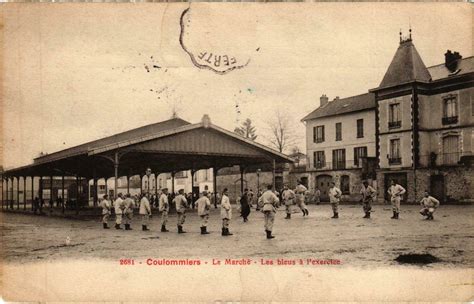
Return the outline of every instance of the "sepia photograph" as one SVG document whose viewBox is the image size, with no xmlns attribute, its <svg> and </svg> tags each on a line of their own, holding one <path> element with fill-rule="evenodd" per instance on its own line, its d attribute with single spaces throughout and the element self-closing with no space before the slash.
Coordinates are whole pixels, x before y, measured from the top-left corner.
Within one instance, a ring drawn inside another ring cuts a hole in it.
<svg viewBox="0 0 474 304">
<path fill-rule="evenodd" d="M 0 300 L 7 302 L 281 302 L 465 302 L 474 301 L 474 70 L 472 4 L 459 2 L 357 2 L 276 3 L 259 1 L 223 3 L 0 3 L 0 104 L 1 114 L 0 153 L 1 199 Z"/>
</svg>

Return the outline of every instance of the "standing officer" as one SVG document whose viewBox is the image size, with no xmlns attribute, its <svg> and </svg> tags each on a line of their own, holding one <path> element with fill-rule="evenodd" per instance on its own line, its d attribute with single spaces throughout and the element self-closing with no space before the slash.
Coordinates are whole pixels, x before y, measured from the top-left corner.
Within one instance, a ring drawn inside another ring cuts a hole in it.
<svg viewBox="0 0 474 304">
<path fill-rule="evenodd" d="M 168 220 L 169 207 L 168 196 L 168 189 L 164 188 L 160 196 L 159 201 L 159 213 L 160 211 L 162 215 L 161 218 L 161 232 L 167 232 L 170 231 L 166 229 L 166 225 Z"/>
<path fill-rule="evenodd" d="M 139 210 L 139 214 L 141 215 L 142 221 L 142 231 L 146 231 L 150 230 L 147 227 L 149 220 L 150 215 L 151 217 L 151 207 L 150 203 L 148 199 L 149 194 L 147 193 L 143 196 L 140 201 Z"/>
<path fill-rule="evenodd" d="M 132 199 L 130 194 L 128 192 L 124 201 L 124 220 L 125 230 L 132 230 L 131 226 L 131 222 L 133 217 L 133 213 L 135 206 L 135 201 Z"/>
<path fill-rule="evenodd" d="M 114 202 L 114 207 L 116 219 L 115 229 L 121 229 L 122 218 L 124 207 L 124 203 L 122 197 L 122 193 L 118 193 L 118 197 L 117 198 Z"/>
<path fill-rule="evenodd" d="M 177 220 L 178 233 L 185 233 L 187 232 L 183 230 L 183 225 L 185 222 L 186 214 L 186 210 L 188 206 L 187 200 L 186 199 L 184 195 L 184 189 L 179 189 L 178 194 L 173 200 L 175 202 L 178 219 Z"/>
<path fill-rule="evenodd" d="M 109 229 L 108 224 L 108 220 L 111 213 L 111 204 L 109 200 L 108 202 L 108 195 L 104 195 L 102 200 L 100 204 L 100 207 L 102 207 L 102 218 L 103 228 L 105 229 Z"/>
<path fill-rule="evenodd" d="M 365 214 L 366 215 L 362 218 L 370 218 L 371 210 L 371 205 L 374 200 L 374 197 L 376 193 L 376 190 L 368 184 L 368 181 L 363 181 L 363 185 L 360 191 L 360 193 L 362 196 L 363 210 Z"/>
<path fill-rule="evenodd" d="M 251 211 L 250 208 L 250 204 L 249 200 L 250 200 L 248 189 L 246 188 L 241 198 L 240 197 L 241 211 L 241 216 L 243 217 L 243 221 L 246 222 L 248 221 L 248 217 Z"/>
<path fill-rule="evenodd" d="M 209 218 L 209 212 L 211 204 L 211 203 L 208 197 L 208 193 L 207 191 L 203 191 L 202 196 L 196 201 L 198 212 L 198 214 L 201 218 L 201 225 L 200 230 L 201 228 L 201 234 L 209 234 L 209 232 L 207 232 L 207 226 Z"/>
<path fill-rule="evenodd" d="M 259 199 L 258 205 L 262 207 L 262 211 L 264 214 L 265 225 L 264 223 L 267 239 L 271 239 L 275 237 L 272 234 L 272 230 L 275 218 L 276 208 L 279 204 L 279 199 L 272 190 L 273 186 L 268 184 L 267 190 L 263 193 Z"/>
<path fill-rule="evenodd" d="M 229 232 L 229 226 L 230 220 L 232 216 L 232 209 L 229 198 L 227 194 L 228 190 L 227 188 L 224 188 L 222 195 L 221 206 L 222 229 L 222 236 L 228 236 L 233 235 L 233 234 Z"/>
<path fill-rule="evenodd" d="M 391 197 L 391 202 L 393 211 L 393 215 L 390 219 L 399 219 L 401 197 L 406 193 L 406 190 L 400 185 L 395 182 L 395 180 L 391 180 L 391 185 L 389 189 L 388 188 L 388 193 Z"/>
<path fill-rule="evenodd" d="M 341 196 L 342 196 L 342 194 L 341 190 L 336 187 L 334 182 L 331 182 L 331 184 L 330 188 L 328 192 L 330 200 L 330 203 L 332 207 L 333 213 L 334 214 L 332 218 L 336 219 L 340 217 L 338 217 L 339 210 L 338 208 Z"/>
<path fill-rule="evenodd" d="M 293 190 L 289 189 L 287 185 L 285 185 L 284 188 L 282 195 L 282 198 L 286 208 L 286 215 L 285 219 L 291 219 L 291 206 L 294 204 L 295 194 Z"/>
<path fill-rule="evenodd" d="M 309 213 L 305 203 L 305 196 L 308 190 L 307 189 L 301 182 L 301 181 L 298 180 L 296 188 L 294 192 L 295 192 L 296 196 L 296 203 L 303 213 L 303 216 L 305 216 L 309 215 Z"/>
<path fill-rule="evenodd" d="M 426 216 L 426 220 L 433 220 L 433 214 L 440 204 L 439 200 L 431 196 L 430 196 L 428 191 L 424 191 L 424 196 L 421 202 L 422 210 L 421 208 L 420 213 L 424 216 Z"/>
</svg>

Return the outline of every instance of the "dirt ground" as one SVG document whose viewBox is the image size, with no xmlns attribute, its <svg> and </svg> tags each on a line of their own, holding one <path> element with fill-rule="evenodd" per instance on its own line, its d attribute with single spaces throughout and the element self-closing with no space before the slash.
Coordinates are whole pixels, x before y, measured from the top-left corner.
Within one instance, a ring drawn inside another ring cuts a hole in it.
<svg viewBox="0 0 474 304">
<path fill-rule="evenodd" d="M 215 258 L 286 259 L 339 259 L 343 265 L 358 266 L 379 266 L 402 267 L 394 259 L 401 254 L 416 253 L 429 253 L 442 261 L 424 266 L 431 268 L 474 267 L 473 237 L 473 223 L 474 206 L 442 206 L 435 214 L 435 221 L 426 221 L 418 214 L 419 206 L 402 206 L 401 220 L 390 220 L 391 212 L 389 206 L 375 206 L 370 220 L 362 219 L 363 214 L 360 206 L 342 206 L 339 220 L 330 219 L 331 209 L 329 205 L 313 206 L 309 208 L 310 216 L 303 218 L 301 213 L 294 213 L 291 220 L 285 220 L 283 208 L 277 213 L 274 228 L 275 239 L 267 240 L 264 233 L 262 213 L 252 210 L 248 223 L 243 223 L 234 207 L 230 229 L 235 235 L 227 237 L 220 236 L 221 221 L 219 210 L 212 209 L 208 230 L 212 233 L 200 236 L 199 219 L 195 211 L 188 212 L 184 229 L 189 233 L 178 235 L 176 231 L 176 215 L 170 215 L 168 228 L 172 231 L 168 233 L 159 233 L 160 219 L 156 214 L 151 220 L 150 231 L 142 232 L 139 217 L 135 216 L 131 231 L 102 229 L 99 218 L 92 220 L 75 220 L 53 217 L 5 213 L 1 213 L 1 224 L 3 259 L 7 262 L 18 263 L 22 262 L 100 259 L 117 261 L 123 257 L 145 262 L 146 258 L 190 258 L 211 259 Z M 111 220 L 108 225 L 114 226 Z"/>
</svg>

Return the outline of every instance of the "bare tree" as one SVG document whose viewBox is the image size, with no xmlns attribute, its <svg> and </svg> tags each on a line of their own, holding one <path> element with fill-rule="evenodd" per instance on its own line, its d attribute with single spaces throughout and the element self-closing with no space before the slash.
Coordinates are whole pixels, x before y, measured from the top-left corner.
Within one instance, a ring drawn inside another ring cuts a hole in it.
<svg viewBox="0 0 474 304">
<path fill-rule="evenodd" d="M 298 144 L 301 137 L 296 131 L 295 127 L 298 121 L 293 121 L 290 115 L 281 113 L 279 110 L 276 110 L 274 114 L 267 123 L 269 130 L 268 140 L 271 146 L 280 152 L 284 152 Z"/>
<path fill-rule="evenodd" d="M 256 140 L 257 136 L 256 133 L 256 129 L 252 124 L 252 122 L 248 117 L 242 124 L 240 127 L 236 127 L 234 130 L 234 132 L 244 137 L 252 140 Z"/>
</svg>

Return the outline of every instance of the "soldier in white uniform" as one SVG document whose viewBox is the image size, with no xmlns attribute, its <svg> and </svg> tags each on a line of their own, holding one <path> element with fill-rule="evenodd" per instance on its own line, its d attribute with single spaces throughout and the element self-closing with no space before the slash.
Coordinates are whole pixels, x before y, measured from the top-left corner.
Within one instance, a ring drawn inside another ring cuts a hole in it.
<svg viewBox="0 0 474 304">
<path fill-rule="evenodd" d="M 139 210 L 139 214 L 141 215 L 142 221 L 142 231 L 146 231 L 150 230 L 147 227 L 151 213 L 151 206 L 148 198 L 149 194 L 148 193 L 142 197 L 140 201 Z"/>
<path fill-rule="evenodd" d="M 371 206 L 374 200 L 375 194 L 376 194 L 376 190 L 372 187 L 369 185 L 367 181 L 363 181 L 363 184 L 361 188 L 360 193 L 362 196 L 363 212 L 364 210 L 365 216 L 362 218 L 370 218 L 371 212 Z"/>
<path fill-rule="evenodd" d="M 262 207 L 262 211 L 264 214 L 265 225 L 264 223 L 267 239 L 273 239 L 272 231 L 275 217 L 276 209 L 279 205 L 279 199 L 272 190 L 273 186 L 268 184 L 267 190 L 263 193 L 259 199 L 258 205 Z"/>
<path fill-rule="evenodd" d="M 338 213 L 339 215 L 339 209 L 338 209 L 341 196 L 342 196 L 342 194 L 341 190 L 336 187 L 334 182 L 331 182 L 331 184 L 330 188 L 328 192 L 331 206 L 332 206 L 333 213 L 333 217 L 331 217 L 335 219 L 339 218 Z"/>
<path fill-rule="evenodd" d="M 433 214 L 440 204 L 439 200 L 431 196 L 430 196 L 428 191 L 424 191 L 424 196 L 421 202 L 422 209 L 420 210 L 420 214 L 424 216 L 426 216 L 426 220 L 433 220 Z"/>
<path fill-rule="evenodd" d="M 161 212 L 161 232 L 168 232 L 170 231 L 166 229 L 166 225 L 168 220 L 169 207 L 168 196 L 168 189 L 164 188 L 160 196 L 159 201 L 159 212 Z"/>
<path fill-rule="evenodd" d="M 211 204 L 211 203 L 208 197 L 208 193 L 207 191 L 203 191 L 202 196 L 196 201 L 198 212 L 199 217 L 200 215 L 201 221 L 201 225 L 200 230 L 201 228 L 201 234 L 210 234 L 207 230 L 207 226 L 209 218 L 209 212 Z"/>
<path fill-rule="evenodd" d="M 302 181 L 298 181 L 294 193 L 295 191 L 296 197 L 296 203 L 301 210 L 303 214 L 303 216 L 305 216 L 309 215 L 309 213 L 305 203 L 305 197 L 308 190 L 301 182 Z"/>
<path fill-rule="evenodd" d="M 115 229 L 121 229 L 122 217 L 124 208 L 125 208 L 122 197 L 122 193 L 118 193 L 118 197 L 117 198 L 114 202 L 114 208 L 116 219 Z"/>
<path fill-rule="evenodd" d="M 108 224 L 108 220 L 111 213 L 111 204 L 109 200 L 108 199 L 108 195 L 104 195 L 102 200 L 100 204 L 100 206 L 102 209 L 102 218 L 103 228 L 105 229 L 109 229 Z"/>
<path fill-rule="evenodd" d="M 233 235 L 233 234 L 229 232 L 229 225 L 232 215 L 232 209 L 229 198 L 227 193 L 229 189 L 225 188 L 222 193 L 221 206 L 222 229 L 222 236 L 228 236 Z"/>
<path fill-rule="evenodd" d="M 132 230 L 131 225 L 132 220 L 133 216 L 133 212 L 135 207 L 135 203 L 130 194 L 128 192 L 124 201 L 124 220 L 125 230 Z"/>
<path fill-rule="evenodd" d="M 179 189 L 178 194 L 173 200 L 175 204 L 177 213 L 177 221 L 178 233 L 185 233 L 187 232 L 183 230 L 183 224 L 185 223 L 186 213 L 186 209 L 188 208 L 188 204 L 186 199 L 184 195 L 184 189 Z"/>
<path fill-rule="evenodd" d="M 401 197 L 406 193 L 406 191 L 402 186 L 398 184 L 393 180 L 391 180 L 391 185 L 389 189 L 388 188 L 388 193 L 391 197 L 391 201 L 393 213 L 393 215 L 390 219 L 399 219 Z"/>
<path fill-rule="evenodd" d="M 282 194 L 282 198 L 286 208 L 286 215 L 285 219 L 291 219 L 291 206 L 294 205 L 295 195 L 294 191 L 290 189 L 289 189 L 287 185 L 285 185 Z"/>
</svg>

